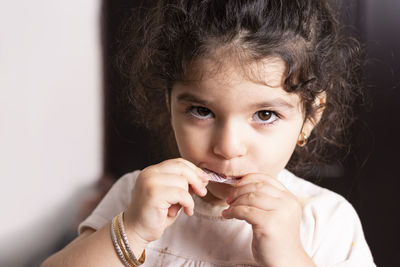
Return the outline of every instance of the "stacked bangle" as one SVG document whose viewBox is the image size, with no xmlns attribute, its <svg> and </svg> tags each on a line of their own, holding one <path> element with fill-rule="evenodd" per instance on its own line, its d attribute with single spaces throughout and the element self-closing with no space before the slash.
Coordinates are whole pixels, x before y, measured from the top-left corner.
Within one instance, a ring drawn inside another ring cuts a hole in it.
<svg viewBox="0 0 400 267">
<path fill-rule="evenodd" d="M 123 220 L 123 213 L 121 213 L 114 217 L 111 224 L 111 236 L 114 247 L 117 253 L 123 264 L 127 267 L 136 267 L 144 263 L 145 259 L 145 252 L 144 250 L 141 256 L 138 261 L 130 247 L 128 239 L 125 232 Z"/>
</svg>

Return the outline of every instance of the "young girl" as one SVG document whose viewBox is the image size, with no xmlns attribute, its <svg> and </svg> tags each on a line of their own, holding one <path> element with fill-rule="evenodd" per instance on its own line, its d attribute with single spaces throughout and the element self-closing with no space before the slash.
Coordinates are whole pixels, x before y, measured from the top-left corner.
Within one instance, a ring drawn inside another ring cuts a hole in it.
<svg viewBox="0 0 400 267">
<path fill-rule="evenodd" d="M 147 23 L 139 29 L 142 35 L 133 48 L 135 59 L 132 70 L 133 98 L 146 123 L 158 130 L 172 128 L 180 156 L 123 176 L 113 187 L 94 211 L 79 227 L 80 236 L 65 248 L 48 259 L 43 266 L 148 266 L 360 266 L 364 267 L 375 266 L 355 210 L 343 197 L 304 180 L 285 169 L 297 170 L 305 168 L 323 159 L 326 144 L 338 144 L 337 138 L 347 124 L 351 105 L 359 93 L 354 74 L 358 68 L 358 46 L 339 36 L 337 24 L 327 3 L 323 0 L 224 0 L 160 0 Z"/>
</svg>

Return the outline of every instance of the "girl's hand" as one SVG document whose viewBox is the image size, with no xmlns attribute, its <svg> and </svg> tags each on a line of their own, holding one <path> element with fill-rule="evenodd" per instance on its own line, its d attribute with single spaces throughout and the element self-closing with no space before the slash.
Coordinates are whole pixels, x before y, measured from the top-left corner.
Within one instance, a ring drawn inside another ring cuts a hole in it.
<svg viewBox="0 0 400 267">
<path fill-rule="evenodd" d="M 177 217 L 179 210 L 183 207 L 185 213 L 189 216 L 193 215 L 194 203 L 191 193 L 195 193 L 200 196 L 205 196 L 207 191 L 205 187 L 208 183 L 208 176 L 203 170 L 186 160 L 180 158 L 176 159 L 168 160 L 158 164 L 150 166 L 141 171 L 137 179 L 132 195 L 132 201 L 125 213 L 124 219 L 127 230 L 141 239 L 145 243 L 151 242 L 160 238 L 165 228 L 173 223 Z"/>
<path fill-rule="evenodd" d="M 252 225 L 253 231 L 252 252 L 256 261 L 263 266 L 315 266 L 304 250 L 300 238 L 300 224 L 302 213 L 302 209 L 301 205 L 295 196 L 286 189 L 279 181 L 264 174 L 250 174 L 245 176 L 236 184 L 231 193 L 226 200 L 230 207 L 223 211 L 223 216 L 228 219 L 234 218 L 246 221 Z"/>
</svg>

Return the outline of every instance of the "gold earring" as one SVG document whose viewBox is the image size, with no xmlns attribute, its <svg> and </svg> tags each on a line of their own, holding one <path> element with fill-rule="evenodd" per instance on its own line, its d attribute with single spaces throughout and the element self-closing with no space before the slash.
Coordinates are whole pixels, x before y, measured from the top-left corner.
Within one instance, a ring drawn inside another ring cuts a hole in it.
<svg viewBox="0 0 400 267">
<path fill-rule="evenodd" d="M 320 109 L 324 110 L 326 106 L 326 98 L 321 98 L 320 100 L 320 104 L 319 107 L 320 105 Z"/>
<path fill-rule="evenodd" d="M 298 138 L 297 144 L 298 146 L 303 147 L 307 144 L 307 138 L 308 138 L 306 134 L 303 132 L 301 132 L 300 135 L 299 140 Z"/>
</svg>

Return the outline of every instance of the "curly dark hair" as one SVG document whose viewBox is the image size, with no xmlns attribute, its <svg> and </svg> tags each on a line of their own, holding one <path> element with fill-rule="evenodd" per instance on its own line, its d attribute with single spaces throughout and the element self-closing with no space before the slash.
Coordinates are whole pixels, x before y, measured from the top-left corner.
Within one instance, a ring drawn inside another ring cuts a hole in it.
<svg viewBox="0 0 400 267">
<path fill-rule="evenodd" d="M 306 119 L 313 119 L 319 106 L 314 105 L 316 96 L 325 91 L 327 96 L 323 116 L 314 129 L 306 147 L 297 147 L 287 167 L 298 174 L 314 164 L 332 160 L 332 147 L 343 148 L 345 143 L 343 138 L 353 119 L 352 107 L 357 98 L 362 94 L 359 78 L 361 69 L 360 60 L 360 45 L 355 39 L 344 34 L 330 5 L 324 0 L 223 0 L 161 0 L 147 13 L 145 18 L 141 17 L 142 23 L 133 25 L 136 30 L 123 50 L 123 63 L 129 64 L 128 70 L 130 79 L 129 99 L 134 108 L 140 115 L 140 122 L 147 127 L 158 131 L 171 132 L 169 116 L 165 102 L 165 95 L 175 82 L 184 80 L 189 68 L 194 61 L 222 48 L 227 48 L 249 61 L 255 62 L 272 57 L 279 57 L 286 63 L 287 73 L 284 82 L 284 90 L 300 95 Z"/>
</svg>

